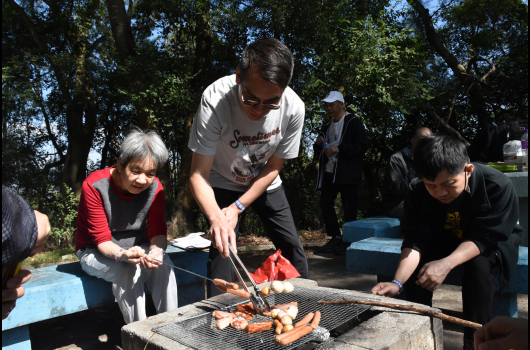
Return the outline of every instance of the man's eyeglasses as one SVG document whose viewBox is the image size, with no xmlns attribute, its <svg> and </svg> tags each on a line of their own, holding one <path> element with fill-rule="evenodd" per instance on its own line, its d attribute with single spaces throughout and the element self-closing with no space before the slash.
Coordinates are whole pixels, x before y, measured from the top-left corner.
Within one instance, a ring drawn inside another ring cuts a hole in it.
<svg viewBox="0 0 530 350">
<path fill-rule="evenodd" d="M 279 104 L 259 103 L 261 102 L 250 100 L 248 100 L 244 98 L 242 92 L 242 87 L 240 83 L 239 88 L 240 95 L 244 104 L 246 105 L 255 107 L 256 106 L 263 105 L 265 108 L 273 110 L 277 110 L 280 109 L 281 105 Z"/>
</svg>

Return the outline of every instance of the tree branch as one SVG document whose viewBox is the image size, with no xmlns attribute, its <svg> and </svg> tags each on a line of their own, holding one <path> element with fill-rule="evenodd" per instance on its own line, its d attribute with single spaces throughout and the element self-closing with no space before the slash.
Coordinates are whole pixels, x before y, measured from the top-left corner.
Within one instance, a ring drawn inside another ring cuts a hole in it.
<svg viewBox="0 0 530 350">
<path fill-rule="evenodd" d="M 457 99 L 461 92 L 463 88 L 463 86 L 461 86 L 458 91 L 455 95 L 452 101 L 448 116 L 446 118 L 446 123 L 449 123 L 451 116 L 453 112 L 454 108 L 456 104 Z"/>
<path fill-rule="evenodd" d="M 445 46 L 435 29 L 429 12 L 419 0 L 410 0 L 410 4 L 416 11 L 420 17 L 423 23 L 427 39 L 433 48 L 444 60 L 453 71 L 454 73 L 459 79 L 463 83 L 467 81 L 467 77 L 462 73 L 466 73 L 466 70 L 458 60 Z"/>
<path fill-rule="evenodd" d="M 64 164 L 65 158 L 57 142 L 55 135 L 52 133 L 49 118 L 49 116 L 44 106 L 42 99 L 38 93 L 34 90 L 33 89 L 33 93 L 38 104 L 44 117 L 45 121 L 46 129 L 48 133 L 50 140 L 51 141 L 59 156 L 60 159 Z"/>
<path fill-rule="evenodd" d="M 21 17 L 35 44 L 44 56 L 50 57 L 48 49 L 44 42 L 39 35 L 31 20 L 22 7 L 21 7 L 13 0 L 6 0 L 16 13 Z M 49 59 L 48 60 L 56 76 L 59 87 L 65 99 L 68 100 L 70 95 L 69 94 L 68 85 L 64 77 L 62 70 L 58 68 L 56 64 L 53 63 L 53 60 Z"/>
<path fill-rule="evenodd" d="M 421 108 L 433 121 L 439 125 L 443 132 L 454 136 L 466 144 L 466 146 L 469 146 L 470 144 L 459 132 L 444 122 L 444 120 L 440 117 L 438 115 L 432 108 L 431 106 L 427 104 L 422 104 Z"/>
<path fill-rule="evenodd" d="M 436 318 L 453 323 L 466 327 L 477 329 L 481 328 L 483 326 L 480 324 L 461 319 L 443 314 L 443 313 L 432 310 L 421 308 L 417 306 L 413 305 L 405 305 L 388 303 L 376 301 L 355 300 L 343 298 L 343 301 L 318 301 L 318 303 L 323 304 L 331 305 L 352 304 L 356 304 L 377 306 L 389 308 L 397 310 L 406 311 L 410 311 L 422 314 L 428 316 Z"/>
<path fill-rule="evenodd" d="M 108 37 L 107 35 L 103 35 L 96 40 L 88 47 L 87 58 L 90 57 L 94 50 L 102 43 L 108 39 Z"/>
</svg>

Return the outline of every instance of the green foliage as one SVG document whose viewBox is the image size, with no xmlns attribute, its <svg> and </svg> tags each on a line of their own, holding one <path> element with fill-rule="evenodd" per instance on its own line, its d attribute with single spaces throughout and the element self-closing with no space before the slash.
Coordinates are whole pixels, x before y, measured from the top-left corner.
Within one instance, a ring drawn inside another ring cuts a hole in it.
<svg viewBox="0 0 530 350">
<path fill-rule="evenodd" d="M 315 181 L 317 163 L 311 148 L 327 117 L 318 102 L 331 90 L 341 90 L 345 97 L 347 110 L 362 118 L 371 142 L 364 164 L 363 184 L 360 189 L 360 216 L 368 217 L 382 213 L 380 190 L 387 161 L 391 154 L 407 145 L 415 128 L 423 124 L 438 130 L 438 123 L 426 115 L 424 106 L 428 105 L 452 127 L 471 140 L 480 123 L 528 118 L 528 5 L 520 0 L 443 0 L 430 4 L 437 31 L 445 45 L 466 68 L 471 81 L 463 87 L 426 39 L 423 25 L 411 6 L 396 10 L 387 0 L 369 1 L 245 0 L 238 2 L 211 0 L 130 1 L 124 3 L 132 30 L 132 51 L 125 55 L 118 44 L 110 22 L 108 2 L 83 0 L 76 2 L 16 2 L 20 8 L 2 1 L 2 179 L 4 184 L 14 188 L 39 209 L 50 214 L 53 229 L 52 246 L 66 246 L 73 242 L 74 221 L 80 184 L 90 172 L 116 163 L 124 133 L 132 126 L 150 127 L 160 133 L 170 152 L 170 166 L 162 177 L 167 201 L 175 211 L 178 193 L 186 186 L 189 154 L 187 143 L 192 120 L 205 87 L 221 77 L 233 73 L 245 46 L 256 39 L 273 36 L 286 43 L 295 56 L 294 75 L 290 86 L 307 105 L 299 158 L 287 160 L 280 173 L 298 230 L 323 227 Z M 178 234 L 185 234 L 188 221 L 195 230 L 207 231 L 209 224 L 197 206 L 192 203 L 180 217 L 168 213 Z M 241 218 L 241 233 L 264 233 L 257 215 L 249 209 Z M 102 156 L 97 161 L 87 160 L 90 150 Z M 489 59 L 497 68 L 482 82 L 478 81 L 492 69 Z"/>
<path fill-rule="evenodd" d="M 73 262 L 78 261 L 74 248 L 65 248 L 61 249 L 57 249 L 49 251 L 38 253 L 33 257 L 28 257 L 25 261 L 24 259 L 23 265 L 30 265 L 36 268 L 45 263 L 68 262 Z M 63 259 L 66 255 L 68 258 Z"/>
<path fill-rule="evenodd" d="M 65 248 L 70 247 L 75 243 L 76 220 L 78 211 L 79 197 L 75 195 L 71 188 L 65 185 L 65 194 L 58 193 L 54 193 L 52 201 L 48 203 L 45 209 L 50 221 L 51 228 L 50 237 L 47 242 L 47 245 L 56 248 Z"/>
</svg>

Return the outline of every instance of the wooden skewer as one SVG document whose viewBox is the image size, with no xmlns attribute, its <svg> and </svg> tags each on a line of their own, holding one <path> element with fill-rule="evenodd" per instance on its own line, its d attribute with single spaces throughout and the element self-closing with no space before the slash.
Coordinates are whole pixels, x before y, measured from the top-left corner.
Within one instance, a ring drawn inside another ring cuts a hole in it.
<svg viewBox="0 0 530 350">
<path fill-rule="evenodd" d="M 318 303 L 323 304 L 333 305 L 348 304 L 352 303 L 355 304 L 370 305 L 384 307 L 393 309 L 397 310 L 408 311 L 416 312 L 424 315 L 434 317 L 446 321 L 460 325 L 466 327 L 477 329 L 481 328 L 483 325 L 476 323 L 446 315 L 440 312 L 437 312 L 412 305 L 404 305 L 396 304 L 374 301 L 356 300 L 343 298 L 343 300 L 339 301 L 318 301 Z"/>
</svg>

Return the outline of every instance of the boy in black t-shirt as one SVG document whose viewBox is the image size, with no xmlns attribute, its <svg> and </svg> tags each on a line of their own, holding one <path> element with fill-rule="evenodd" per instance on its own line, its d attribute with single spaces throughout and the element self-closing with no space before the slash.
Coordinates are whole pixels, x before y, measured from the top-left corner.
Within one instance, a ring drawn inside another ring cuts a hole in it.
<svg viewBox="0 0 530 350">
<path fill-rule="evenodd" d="M 414 153 L 414 168 L 419 179 L 414 183 L 405 200 L 405 212 L 400 224 L 404 238 L 400 260 L 394 280 L 389 283 L 380 283 L 372 289 L 380 295 L 391 297 L 397 295 L 405 288 L 407 300 L 432 306 L 433 292 L 440 287 L 451 270 L 460 265 L 464 266 L 464 275 L 462 281 L 463 317 L 469 321 L 484 324 L 491 320 L 493 296 L 495 292 L 494 275 L 499 274 L 501 289 L 506 287 L 516 268 L 522 229 L 517 223 L 519 214 L 518 199 L 510 179 L 500 172 L 485 165 L 470 163 L 465 145 L 451 135 L 429 136 L 420 141 Z M 474 349 L 472 328 L 464 328 L 464 349 Z"/>
</svg>

